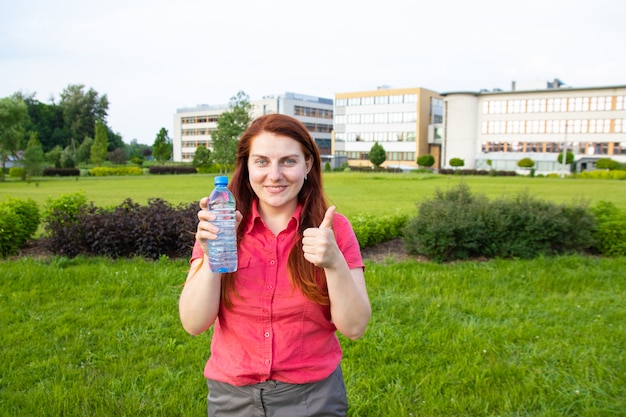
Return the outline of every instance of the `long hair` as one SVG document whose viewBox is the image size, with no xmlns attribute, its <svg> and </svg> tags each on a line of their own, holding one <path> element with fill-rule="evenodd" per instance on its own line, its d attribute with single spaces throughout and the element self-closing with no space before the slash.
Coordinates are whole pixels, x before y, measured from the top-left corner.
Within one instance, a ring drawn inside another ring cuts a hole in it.
<svg viewBox="0 0 626 417">
<path fill-rule="evenodd" d="M 255 119 L 243 134 L 239 141 L 237 149 L 235 172 L 229 187 L 236 200 L 237 208 L 243 215 L 243 219 L 237 231 L 238 241 L 242 239 L 246 225 L 250 219 L 250 211 L 256 196 L 249 181 L 248 159 L 252 142 L 255 137 L 265 132 L 288 137 L 293 139 L 300 143 L 305 159 L 312 158 L 312 167 L 298 195 L 298 202 L 303 206 L 298 231 L 298 238 L 288 257 L 287 268 L 292 284 L 303 292 L 306 297 L 319 304 L 328 305 L 329 300 L 324 270 L 315 266 L 304 258 L 301 238 L 305 229 L 319 226 L 323 219 L 328 206 L 322 185 L 321 166 L 321 159 L 318 147 L 309 133 L 302 123 L 293 117 L 281 114 L 268 114 Z M 230 298 L 234 292 L 236 273 L 222 274 L 222 302 L 227 308 L 232 305 Z"/>
</svg>

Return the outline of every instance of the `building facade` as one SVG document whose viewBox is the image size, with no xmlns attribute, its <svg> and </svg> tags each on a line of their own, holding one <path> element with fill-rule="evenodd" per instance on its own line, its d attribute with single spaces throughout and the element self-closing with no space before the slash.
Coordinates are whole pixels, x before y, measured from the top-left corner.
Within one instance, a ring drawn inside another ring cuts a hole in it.
<svg viewBox="0 0 626 417">
<path fill-rule="evenodd" d="M 251 101 L 251 117 L 255 118 L 262 115 L 274 113 L 290 115 L 301 121 L 308 130 L 316 142 L 323 157 L 329 160 L 332 150 L 333 110 L 333 100 L 331 99 L 288 92 L 284 94 L 266 96 L 259 100 Z M 201 105 L 191 108 L 181 108 L 174 114 L 173 127 L 173 160 L 177 162 L 192 162 L 197 147 L 203 146 L 212 150 L 211 134 L 217 127 L 217 121 L 221 113 L 228 111 L 228 105 Z"/>
<path fill-rule="evenodd" d="M 450 158 L 464 159 L 464 168 L 506 170 L 519 170 L 517 163 L 524 158 L 533 159 L 537 173 L 558 173 L 570 168 L 557 162 L 558 155 L 568 151 L 574 154 L 576 171 L 593 170 L 598 159 L 607 158 L 626 163 L 626 86 L 614 86 L 587 88 L 570 88 L 555 80 L 555 83 L 545 83 L 542 88 L 522 89 L 514 83 L 512 91 L 456 92 L 444 93 L 444 123 L 442 147 L 442 167 L 449 167 Z"/>
<path fill-rule="evenodd" d="M 439 166 L 441 139 L 437 136 L 443 120 L 443 97 L 435 92 L 420 88 L 393 89 L 380 86 L 378 90 L 335 94 L 333 152 L 334 157 L 346 158 L 349 166 L 373 166 L 369 160 L 369 152 L 374 144 L 378 143 L 385 149 L 387 158 L 383 165 L 388 168 L 398 168 L 406 170 L 417 168 L 416 160 L 420 155 L 430 154 L 435 157 L 435 167 Z"/>
</svg>

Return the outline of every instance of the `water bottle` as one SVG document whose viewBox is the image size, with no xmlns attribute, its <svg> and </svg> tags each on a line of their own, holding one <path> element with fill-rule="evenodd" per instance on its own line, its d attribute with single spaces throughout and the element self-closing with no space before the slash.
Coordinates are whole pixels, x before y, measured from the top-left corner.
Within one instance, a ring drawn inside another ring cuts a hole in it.
<svg viewBox="0 0 626 417">
<path fill-rule="evenodd" d="M 213 222 L 219 229 L 216 240 L 209 240 L 209 263 L 211 271 L 222 273 L 233 272 L 237 270 L 237 252 L 236 231 L 235 208 L 235 201 L 234 197 L 227 187 L 228 181 L 228 176 L 215 176 L 214 181 L 215 187 L 209 197 L 208 207 L 209 211 L 215 214 L 216 218 Z"/>
</svg>

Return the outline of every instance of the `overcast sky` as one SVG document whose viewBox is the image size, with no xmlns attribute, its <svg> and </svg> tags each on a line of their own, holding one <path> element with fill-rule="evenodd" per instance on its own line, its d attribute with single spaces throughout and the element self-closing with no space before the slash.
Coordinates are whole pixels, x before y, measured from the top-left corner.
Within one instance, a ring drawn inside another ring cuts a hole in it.
<svg viewBox="0 0 626 417">
<path fill-rule="evenodd" d="M 34 93 L 41 102 L 58 101 L 61 92 L 70 84 L 82 84 L 109 98 L 108 124 L 128 143 L 133 139 L 151 145 L 162 126 L 172 135 L 173 116 L 177 108 L 202 104 L 225 104 L 239 91 L 244 91 L 253 100 L 287 91 L 329 98 L 340 92 L 372 90 L 383 84 L 396 88 L 422 87 L 436 91 L 477 91 L 483 88 L 511 89 L 511 82 L 549 81 L 558 78 L 573 87 L 626 85 L 626 0 L 473 0 L 322 0 L 312 1 L 288 0 L 104 0 L 0 0 L 0 98 L 17 92 Z"/>
</svg>

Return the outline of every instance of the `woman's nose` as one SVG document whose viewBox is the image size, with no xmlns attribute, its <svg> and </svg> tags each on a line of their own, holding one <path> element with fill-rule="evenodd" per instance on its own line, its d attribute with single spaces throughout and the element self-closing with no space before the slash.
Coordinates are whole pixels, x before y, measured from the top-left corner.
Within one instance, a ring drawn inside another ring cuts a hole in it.
<svg viewBox="0 0 626 417">
<path fill-rule="evenodd" d="M 274 180 L 278 180 L 281 178 L 282 174 L 280 164 L 272 164 L 270 168 L 270 172 L 269 174 L 271 179 Z"/>
</svg>

